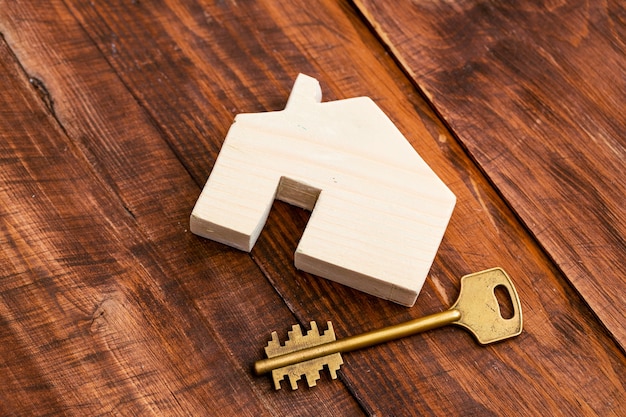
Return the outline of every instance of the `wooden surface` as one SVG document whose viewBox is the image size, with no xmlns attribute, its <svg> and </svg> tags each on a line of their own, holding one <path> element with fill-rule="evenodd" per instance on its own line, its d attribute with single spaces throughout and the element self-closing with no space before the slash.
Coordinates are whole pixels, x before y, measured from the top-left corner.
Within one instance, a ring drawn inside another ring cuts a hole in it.
<svg viewBox="0 0 626 417">
<path fill-rule="evenodd" d="M 621 2 L 551 3 L 521 7 L 496 7 L 490 2 L 414 2 L 383 7 L 367 2 L 293 2 L 53 1 L 47 6 L 6 0 L 0 2 L 0 249 L 0 415 L 349 415 L 624 415 L 626 368 L 624 349 L 624 112 L 624 10 Z M 406 308 L 295 270 L 292 256 L 309 213 L 277 201 L 251 255 L 189 233 L 189 216 L 235 114 L 282 109 L 298 72 L 320 79 L 326 100 L 368 95 L 377 103 L 457 197 L 457 204 L 429 277 L 414 307 Z M 456 299 L 461 275 L 501 265 L 513 279 L 522 299 L 525 327 L 520 337 L 482 348 L 461 328 L 446 328 L 345 356 L 338 382 L 325 375 L 315 388 L 274 391 L 269 377 L 253 377 L 251 367 L 274 329 L 283 340 L 292 323 L 332 320 L 338 338 L 446 309 Z"/>
<path fill-rule="evenodd" d="M 626 3 L 622 1 L 544 1 L 520 7 L 480 0 L 453 7 L 447 2 L 384 2 L 357 0 L 358 6 L 412 79 L 416 83 L 511 206 L 534 237 L 579 292 L 622 347 L 626 348 L 626 209 Z"/>
</svg>

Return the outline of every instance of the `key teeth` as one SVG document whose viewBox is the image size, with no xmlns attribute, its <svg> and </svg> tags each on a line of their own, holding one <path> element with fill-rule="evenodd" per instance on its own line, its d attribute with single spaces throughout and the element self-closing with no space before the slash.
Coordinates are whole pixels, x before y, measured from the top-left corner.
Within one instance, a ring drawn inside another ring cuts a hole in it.
<svg viewBox="0 0 626 417">
<path fill-rule="evenodd" d="M 308 387 L 314 387 L 320 378 L 319 372 L 326 366 L 332 379 L 337 379 L 337 372 L 343 363 L 340 353 L 335 353 L 326 356 L 272 370 L 272 376 L 276 390 L 281 388 L 280 382 L 286 377 L 293 391 L 298 388 L 298 381 L 304 376 L 306 380 Z M 271 339 L 265 349 L 267 357 L 270 358 L 302 349 L 334 341 L 336 340 L 333 327 L 331 322 L 327 320 L 327 328 L 321 335 L 315 321 L 311 321 L 309 330 L 303 336 L 302 329 L 299 325 L 293 325 L 292 330 L 288 332 L 288 338 L 282 346 L 276 332 L 272 332 Z"/>
<path fill-rule="evenodd" d="M 319 371 L 310 369 L 305 373 L 305 377 L 309 388 L 316 386 L 316 381 L 320 379 Z"/>
<path fill-rule="evenodd" d="M 281 347 L 277 332 L 273 331 L 271 334 L 271 339 L 268 343 L 266 347 L 264 348 L 266 355 L 268 358 L 272 356 L 272 353 Z"/>
<path fill-rule="evenodd" d="M 336 336 L 335 335 L 333 326 L 331 321 L 327 321 L 327 330 L 324 331 L 322 337 L 325 337 L 332 338 L 333 341 L 336 340 Z"/>
<path fill-rule="evenodd" d="M 307 331 L 307 336 L 312 337 L 319 337 L 319 331 L 317 325 L 315 321 L 311 321 L 310 324 L 310 330 Z"/>
<path fill-rule="evenodd" d="M 298 385 L 297 383 L 301 378 L 301 376 L 297 375 L 289 374 L 287 378 L 291 386 L 292 391 L 293 390 L 297 390 L 298 389 Z"/>
<path fill-rule="evenodd" d="M 290 341 L 293 338 L 298 338 L 303 337 L 302 331 L 300 325 L 298 324 L 296 324 L 292 326 L 292 330 L 288 332 L 288 335 Z"/>
<path fill-rule="evenodd" d="M 340 353 L 338 353 L 331 355 L 327 356 L 328 360 L 327 361 L 327 368 L 329 372 L 332 379 L 337 379 L 337 372 L 340 368 L 343 363 L 342 357 L 341 357 Z"/>
<path fill-rule="evenodd" d="M 286 376 L 293 391 L 298 389 L 298 381 L 304 376 L 306 380 L 308 387 L 312 387 L 316 386 L 316 382 L 321 378 L 319 372 L 326 367 L 332 379 L 338 379 L 337 372 L 343 363 L 340 353 L 335 353 L 330 355 L 291 365 L 276 369 L 272 371 L 272 376 L 276 390 L 281 389 L 280 383 Z"/>
<path fill-rule="evenodd" d="M 281 345 L 280 341 L 276 332 L 272 332 L 271 339 L 265 348 L 265 353 L 268 358 L 292 352 L 304 348 L 330 342 L 336 340 L 333 327 L 330 321 L 327 322 L 327 329 L 320 335 L 318 326 L 314 320 L 310 322 L 311 329 L 307 331 L 304 336 L 301 328 L 298 324 L 292 326 L 292 330 L 289 331 L 287 340 Z"/>
</svg>

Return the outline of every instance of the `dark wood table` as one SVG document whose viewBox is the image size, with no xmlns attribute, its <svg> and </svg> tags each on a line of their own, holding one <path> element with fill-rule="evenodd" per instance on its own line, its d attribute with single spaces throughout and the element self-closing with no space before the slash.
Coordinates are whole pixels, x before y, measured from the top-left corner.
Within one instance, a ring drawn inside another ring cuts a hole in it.
<svg viewBox="0 0 626 417">
<path fill-rule="evenodd" d="M 251 416 L 424 415 L 626 415 L 626 168 L 626 9 L 623 1 L 544 1 L 521 5 L 483 0 L 391 2 L 322 0 L 318 1 L 54 1 L 46 3 L 0 0 L 0 249 L 0 415 L 247 415 Z M 386 112 L 418 152 L 457 196 L 457 205 L 428 278 L 414 308 L 403 307 L 294 269 L 293 253 L 310 213 L 276 201 L 260 239 L 250 255 L 188 232 L 190 212 L 214 164 L 227 131 L 236 113 L 281 110 L 298 72 L 320 80 L 325 101 L 368 95 Z M 324 371 L 317 387 L 274 391 L 270 378 L 253 376 L 252 369 L 274 329 L 283 340 L 292 324 L 332 320 L 339 338 L 444 310 L 456 300 L 462 275 L 501 265 L 513 279 L 522 300 L 525 331 L 514 339 L 483 347 L 461 328 L 448 327 L 346 355 L 337 382 Z"/>
</svg>

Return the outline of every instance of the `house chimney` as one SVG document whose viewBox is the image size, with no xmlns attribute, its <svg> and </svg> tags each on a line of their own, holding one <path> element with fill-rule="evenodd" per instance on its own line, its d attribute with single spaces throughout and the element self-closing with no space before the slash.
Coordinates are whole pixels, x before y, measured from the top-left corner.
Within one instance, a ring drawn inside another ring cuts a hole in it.
<svg viewBox="0 0 626 417">
<path fill-rule="evenodd" d="M 297 77 L 289 97 L 285 108 L 293 110 L 303 105 L 307 106 L 314 103 L 320 103 L 322 96 L 321 88 L 318 81 L 314 78 L 300 73 Z"/>
</svg>

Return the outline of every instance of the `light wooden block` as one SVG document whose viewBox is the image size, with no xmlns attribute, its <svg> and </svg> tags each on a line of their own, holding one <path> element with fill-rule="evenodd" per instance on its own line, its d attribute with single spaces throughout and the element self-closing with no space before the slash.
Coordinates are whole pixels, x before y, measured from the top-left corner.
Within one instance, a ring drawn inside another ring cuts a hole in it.
<svg viewBox="0 0 626 417">
<path fill-rule="evenodd" d="M 248 252 L 252 249 L 265 223 L 275 198 L 313 211 L 295 253 L 295 264 L 298 269 L 347 285 L 370 294 L 408 306 L 413 305 L 428 273 L 454 208 L 456 197 L 426 164 L 390 120 L 371 99 L 364 97 L 322 103 L 319 82 L 301 73 L 297 78 L 285 109 L 281 111 L 237 115 L 228 133 L 215 165 L 191 215 L 190 229 L 194 233 Z"/>
</svg>

